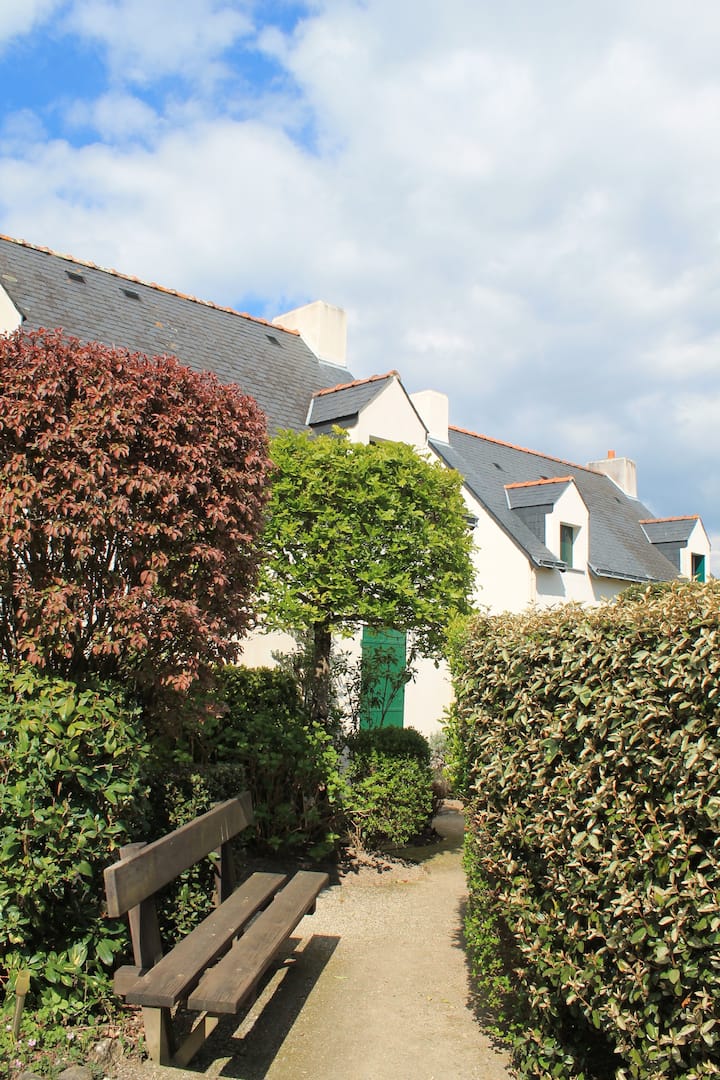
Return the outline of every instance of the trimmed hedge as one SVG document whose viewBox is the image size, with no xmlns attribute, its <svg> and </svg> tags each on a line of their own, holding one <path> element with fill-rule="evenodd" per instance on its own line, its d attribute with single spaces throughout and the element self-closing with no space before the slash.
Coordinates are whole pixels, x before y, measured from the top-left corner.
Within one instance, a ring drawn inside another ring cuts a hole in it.
<svg viewBox="0 0 720 1080">
<path fill-rule="evenodd" d="M 347 787 L 344 796 L 344 808 L 349 838 L 357 847 L 373 847 L 405 844 L 429 826 L 434 808 L 433 775 L 430 766 L 430 747 L 423 735 L 413 729 L 375 728 L 360 731 L 348 740 L 350 763 L 345 776 Z"/>
<path fill-rule="evenodd" d="M 483 918 L 499 940 L 506 926 L 520 958 L 510 973 L 530 1009 L 531 1023 L 515 1041 L 515 1062 L 522 1076 L 691 1079 L 720 1075 L 720 582 L 686 583 L 628 593 L 616 602 L 591 611 L 568 606 L 551 612 L 478 619 L 471 624 L 453 662 L 457 699 L 451 727 L 458 777 L 470 807 L 469 867 L 482 883 L 471 896 L 475 935 Z"/>
</svg>

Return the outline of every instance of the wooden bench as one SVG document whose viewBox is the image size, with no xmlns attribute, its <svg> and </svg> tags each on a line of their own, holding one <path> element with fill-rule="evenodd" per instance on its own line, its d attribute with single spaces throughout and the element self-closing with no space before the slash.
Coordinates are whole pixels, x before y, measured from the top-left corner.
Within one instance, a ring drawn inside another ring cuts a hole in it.
<svg viewBox="0 0 720 1080">
<path fill-rule="evenodd" d="M 128 1002 L 142 1006 L 148 1054 L 158 1064 L 186 1066 L 214 1028 L 219 1014 L 236 1014 L 242 1005 L 253 1000 L 258 984 L 304 915 L 315 911 L 316 897 L 329 881 L 326 873 L 299 871 L 289 882 L 283 873 L 254 873 L 236 889 L 230 840 L 254 821 L 249 793 L 218 805 L 192 822 L 149 844 L 131 844 L 121 849 L 121 859 L 104 871 L 108 915 L 115 917 L 128 913 L 135 965 L 119 968 L 114 979 L 114 991 Z M 154 896 L 182 872 L 216 850 L 218 855 L 215 867 L 215 910 L 164 956 Z M 179 1004 L 200 1014 L 182 1046 L 177 1046 L 171 1011 Z"/>
</svg>

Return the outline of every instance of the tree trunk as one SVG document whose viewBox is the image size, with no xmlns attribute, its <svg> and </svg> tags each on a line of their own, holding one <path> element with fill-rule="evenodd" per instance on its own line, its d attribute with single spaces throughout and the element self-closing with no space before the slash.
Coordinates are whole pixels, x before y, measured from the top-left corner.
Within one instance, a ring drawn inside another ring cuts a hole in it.
<svg viewBox="0 0 720 1080">
<path fill-rule="evenodd" d="M 311 717 L 325 726 L 329 726 L 331 699 L 331 679 L 330 666 L 331 644 L 331 633 L 327 623 L 315 623 L 313 627 L 313 680 L 311 706 Z"/>
</svg>

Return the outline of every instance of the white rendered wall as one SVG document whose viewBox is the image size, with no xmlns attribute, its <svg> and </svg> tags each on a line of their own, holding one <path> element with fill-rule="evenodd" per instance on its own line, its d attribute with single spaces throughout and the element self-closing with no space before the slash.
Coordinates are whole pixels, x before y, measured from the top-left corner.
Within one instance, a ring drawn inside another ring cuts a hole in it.
<svg viewBox="0 0 720 1080">
<path fill-rule="evenodd" d="M 0 284 L 0 334 L 7 334 L 11 333 L 20 327 L 22 322 L 22 317 Z"/>
<path fill-rule="evenodd" d="M 545 544 L 556 557 L 561 558 L 560 529 L 563 524 L 572 526 L 575 531 L 573 547 L 573 567 L 562 572 L 549 568 L 538 569 L 536 573 L 538 606 L 545 607 L 567 602 L 594 603 L 595 599 L 592 580 L 588 570 L 589 548 L 589 516 L 587 508 L 574 483 L 570 483 L 556 501 L 552 511 L 546 517 L 546 531 Z"/>
<path fill-rule="evenodd" d="M 683 576 L 692 578 L 692 555 L 705 555 L 705 564 L 706 580 L 709 576 L 710 570 L 710 542 L 701 521 L 698 519 L 688 539 L 686 547 L 680 549 L 680 571 Z"/>
<path fill-rule="evenodd" d="M 467 494 L 466 501 L 469 512 L 478 519 L 473 534 L 474 544 L 473 559 L 476 586 L 473 601 L 476 606 L 493 614 L 521 611 L 535 600 L 535 585 L 534 574 L 528 559 L 481 505 Z"/>
<path fill-rule="evenodd" d="M 368 444 L 373 438 L 404 442 L 420 450 L 425 449 L 427 438 L 426 429 L 412 405 L 399 380 L 393 378 L 375 398 L 362 410 L 354 427 L 347 429 L 352 441 Z"/>
<path fill-rule="evenodd" d="M 238 663 L 250 667 L 276 667 L 276 662 L 273 658 L 273 652 L 284 653 L 294 652 L 296 648 L 295 639 L 290 635 L 280 632 L 273 632 L 265 633 L 257 631 L 242 641 L 242 650 Z"/>
<path fill-rule="evenodd" d="M 424 659 L 419 662 L 417 679 L 405 686 L 405 703 L 404 726 L 414 728 L 427 737 L 440 729 L 444 717 L 453 697 L 448 664 L 442 660 L 437 667 L 432 660 Z"/>
</svg>

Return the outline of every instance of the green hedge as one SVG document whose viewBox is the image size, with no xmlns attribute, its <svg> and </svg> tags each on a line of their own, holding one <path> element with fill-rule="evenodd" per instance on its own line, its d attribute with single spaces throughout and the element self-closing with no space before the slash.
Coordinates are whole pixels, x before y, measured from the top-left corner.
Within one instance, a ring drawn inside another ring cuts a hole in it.
<svg viewBox="0 0 720 1080">
<path fill-rule="evenodd" d="M 472 623 L 454 660 L 457 701 L 451 728 L 458 778 L 470 802 L 469 868 L 482 884 L 471 898 L 475 939 L 502 938 L 506 926 L 519 958 L 509 972 L 531 1012 L 531 1024 L 515 1041 L 515 1062 L 523 1076 L 700 1079 L 720 1072 L 720 583 L 686 583 L 634 593 L 593 611 L 567 607 L 548 613 L 480 619 Z"/>
<path fill-rule="evenodd" d="M 375 728 L 358 732 L 348 740 L 350 763 L 345 775 L 347 787 L 344 796 L 344 809 L 350 841 L 361 848 L 404 844 L 424 831 L 430 823 L 434 807 L 433 776 L 430 766 L 430 748 L 426 739 L 414 729 Z"/>
<path fill-rule="evenodd" d="M 109 995 L 109 973 L 118 953 L 126 947 L 125 926 L 103 919 L 103 868 L 116 858 L 118 847 L 131 839 L 133 804 L 143 792 L 141 770 L 147 753 L 142 726 L 136 713 L 123 705 L 121 690 L 106 686 L 84 690 L 69 682 L 42 676 L 29 667 L 15 672 L 0 665 L 0 983 L 9 991 L 20 969 L 32 972 L 28 1009 L 47 1020 L 84 1016 Z"/>
</svg>

